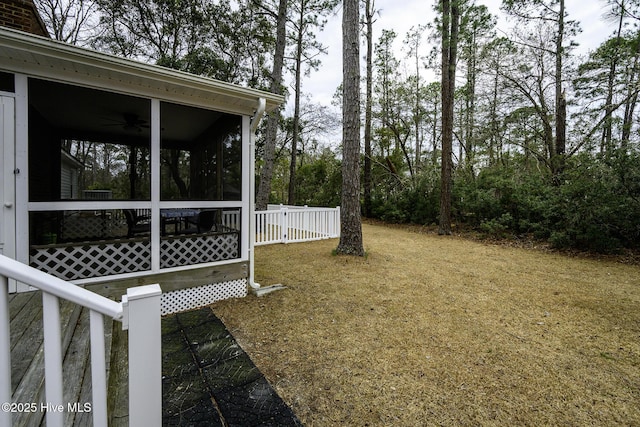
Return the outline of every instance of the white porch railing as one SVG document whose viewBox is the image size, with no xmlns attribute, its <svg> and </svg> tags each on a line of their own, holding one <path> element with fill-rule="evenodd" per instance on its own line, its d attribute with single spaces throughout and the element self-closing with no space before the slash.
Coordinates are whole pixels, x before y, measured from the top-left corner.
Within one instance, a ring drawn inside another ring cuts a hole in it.
<svg viewBox="0 0 640 427">
<path fill-rule="evenodd" d="M 120 321 L 129 332 L 129 426 L 161 425 L 161 348 L 160 305 L 161 291 L 159 285 L 150 285 L 128 289 L 121 304 L 4 256 L 0 254 L 0 404 L 12 403 L 9 298 L 9 278 L 41 290 L 43 301 L 44 362 L 45 368 L 45 400 L 47 407 L 59 408 L 63 410 L 47 410 L 46 415 L 46 425 L 50 427 L 62 427 L 67 406 L 63 401 L 62 348 L 60 321 L 59 298 L 90 309 L 90 324 L 92 392 L 92 413 L 94 426 L 107 426 L 107 394 L 104 316 Z M 0 414 L 0 426 L 12 426 L 12 412 L 2 410 Z"/>
<path fill-rule="evenodd" d="M 262 245 L 276 243 L 286 243 L 319 240 L 340 237 L 340 207 L 332 208 L 285 206 L 278 206 L 270 205 L 267 211 L 256 211 L 256 228 L 255 245 Z"/>
</svg>

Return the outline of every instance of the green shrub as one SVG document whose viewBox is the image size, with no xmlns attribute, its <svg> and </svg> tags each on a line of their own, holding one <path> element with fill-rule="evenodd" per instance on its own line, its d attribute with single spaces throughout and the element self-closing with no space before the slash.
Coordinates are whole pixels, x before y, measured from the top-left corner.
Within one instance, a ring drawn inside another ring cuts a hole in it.
<svg viewBox="0 0 640 427">
<path fill-rule="evenodd" d="M 536 168 L 511 168 L 499 165 L 482 169 L 476 177 L 466 174 L 455 175 L 451 207 L 455 221 L 469 224 L 487 236 L 504 237 L 510 234 L 532 233 L 536 238 L 547 239 L 556 248 L 573 248 L 598 252 L 615 252 L 624 247 L 640 248 L 640 154 L 619 151 L 606 157 L 583 153 L 568 159 L 564 173 L 554 180 L 545 172 Z M 429 224 L 438 222 L 440 189 L 439 174 L 436 170 L 425 170 L 412 182 L 405 182 L 403 188 L 395 187 L 376 190 L 373 215 L 385 221 Z"/>
<path fill-rule="evenodd" d="M 479 227 L 480 231 L 487 237 L 502 238 L 506 237 L 509 231 L 513 226 L 513 218 L 510 213 L 505 213 L 499 218 L 493 219 L 486 221 L 482 222 Z"/>
<path fill-rule="evenodd" d="M 397 205 L 396 201 L 388 200 L 383 202 L 375 201 L 372 204 L 372 213 L 374 217 L 390 223 L 402 223 L 406 222 L 406 212 Z"/>
</svg>

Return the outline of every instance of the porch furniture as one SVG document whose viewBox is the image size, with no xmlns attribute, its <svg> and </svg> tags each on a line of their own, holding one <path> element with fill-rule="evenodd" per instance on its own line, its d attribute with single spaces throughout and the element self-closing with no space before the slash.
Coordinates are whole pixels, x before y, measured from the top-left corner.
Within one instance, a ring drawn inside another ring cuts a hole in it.
<svg viewBox="0 0 640 427">
<path fill-rule="evenodd" d="M 162 235 L 166 235 L 167 231 L 166 227 L 169 225 L 174 225 L 174 233 L 178 233 L 181 229 L 185 228 L 188 223 L 193 221 L 198 216 L 199 210 L 187 208 L 176 208 L 174 209 L 161 209 L 160 213 L 162 224 Z"/>
<path fill-rule="evenodd" d="M 151 224 L 148 222 L 149 218 L 148 216 L 138 215 L 134 209 L 124 209 L 124 214 L 127 222 L 128 230 L 127 237 L 131 238 L 132 237 L 137 234 L 146 234 L 150 233 L 151 229 Z"/>
<path fill-rule="evenodd" d="M 217 229 L 216 218 L 218 215 L 218 211 L 214 210 L 204 210 L 200 211 L 196 217 L 187 219 L 187 224 L 191 223 L 193 226 L 180 231 L 180 234 L 187 234 L 202 233 L 214 230 L 214 225 Z"/>
</svg>

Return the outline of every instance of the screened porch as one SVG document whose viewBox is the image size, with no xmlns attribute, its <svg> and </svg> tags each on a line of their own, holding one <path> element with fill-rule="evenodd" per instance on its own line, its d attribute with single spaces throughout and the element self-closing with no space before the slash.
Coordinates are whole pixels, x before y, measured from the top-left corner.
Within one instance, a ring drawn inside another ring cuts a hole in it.
<svg viewBox="0 0 640 427">
<path fill-rule="evenodd" d="M 28 85 L 29 118 L 28 123 L 28 218 L 29 264 L 66 280 L 83 280 L 109 276 L 155 272 L 246 258 L 247 240 L 248 195 L 243 195 L 242 188 L 247 184 L 248 172 L 242 163 L 249 161 L 244 142 L 247 138 L 248 122 L 243 116 L 101 90 L 30 78 Z"/>
</svg>

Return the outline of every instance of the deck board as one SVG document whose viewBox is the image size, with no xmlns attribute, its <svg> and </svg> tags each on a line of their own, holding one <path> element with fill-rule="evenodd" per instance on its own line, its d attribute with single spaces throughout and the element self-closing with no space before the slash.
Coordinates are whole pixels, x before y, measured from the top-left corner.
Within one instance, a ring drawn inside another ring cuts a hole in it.
<svg viewBox="0 0 640 427">
<path fill-rule="evenodd" d="M 20 310 L 14 310 L 14 314 L 10 321 L 11 358 L 12 364 L 12 391 L 15 395 L 18 386 L 22 381 L 32 363 L 35 358 L 42 357 L 38 351 L 42 345 L 43 340 L 42 325 L 42 302 L 40 293 L 33 295 L 30 291 L 29 295 L 24 296 L 20 295 L 10 301 L 10 308 L 13 304 L 20 305 Z"/>
<path fill-rule="evenodd" d="M 82 309 L 76 325 L 73 331 L 70 343 L 65 355 L 63 364 L 64 392 L 64 402 L 81 405 L 85 403 L 80 401 L 80 395 L 85 376 L 86 366 L 89 365 L 88 360 L 90 356 L 89 317 L 89 310 Z M 73 425 L 74 420 L 77 413 L 66 411 L 64 425 L 69 426 Z M 90 379 L 90 371 L 89 376 L 86 380 Z"/>
<path fill-rule="evenodd" d="M 122 330 L 121 325 L 117 323 L 113 325 L 109 375 L 108 380 L 108 403 L 109 425 L 113 427 L 128 426 L 128 333 Z"/>
<path fill-rule="evenodd" d="M 30 328 L 41 329 L 41 322 L 42 304 L 41 293 L 29 292 L 22 294 L 14 295 L 10 302 L 10 332 L 11 346 L 12 350 L 22 339 L 22 335 L 30 332 Z"/>
</svg>

